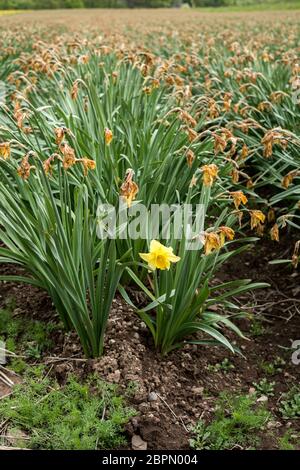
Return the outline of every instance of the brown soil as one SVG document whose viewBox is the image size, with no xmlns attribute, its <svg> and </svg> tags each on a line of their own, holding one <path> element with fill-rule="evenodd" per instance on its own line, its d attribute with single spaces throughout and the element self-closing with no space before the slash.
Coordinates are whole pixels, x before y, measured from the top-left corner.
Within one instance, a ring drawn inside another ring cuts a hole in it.
<svg viewBox="0 0 300 470">
<path fill-rule="evenodd" d="M 143 324 L 120 298 L 115 299 L 108 327 L 105 354 L 102 359 L 83 361 L 80 346 L 74 334 L 56 333 L 55 348 L 44 359 L 51 369 L 51 373 L 63 384 L 68 372 L 72 371 L 83 377 L 94 371 L 105 380 L 118 383 L 122 391 L 134 383 L 137 387 L 129 400 L 139 413 L 127 426 L 129 441 L 132 435 L 139 434 L 148 444 L 148 449 L 188 449 L 190 436 L 186 430 L 200 418 L 207 420 L 212 419 L 217 396 L 224 390 L 250 394 L 254 383 L 265 377 L 276 383 L 274 396 L 268 399 L 268 407 L 274 414 L 267 433 L 263 433 L 261 448 L 269 449 L 276 448 L 276 441 L 292 424 L 282 420 L 278 410 L 278 403 L 283 393 L 300 382 L 300 366 L 292 365 L 290 347 L 294 340 L 300 339 L 300 303 L 299 272 L 295 271 L 288 265 L 271 265 L 267 263 L 278 256 L 278 247 L 267 241 L 262 241 L 246 254 L 231 261 L 218 276 L 220 280 L 247 278 L 270 283 L 272 287 L 258 290 L 251 294 L 244 294 L 236 300 L 263 325 L 263 331 L 259 331 L 254 335 L 250 320 L 240 320 L 240 326 L 250 339 L 245 342 L 236 337 L 236 343 L 241 349 L 244 356 L 232 355 L 222 348 L 188 345 L 164 358 L 155 353 L 148 333 Z M 44 320 L 53 319 L 55 313 L 47 295 L 35 288 L 11 283 L 1 283 L 0 309 L 12 298 L 16 301 L 15 314 L 33 317 Z M 276 357 L 284 358 L 285 366 L 270 378 L 261 367 L 262 363 L 272 363 Z M 235 368 L 228 371 L 212 371 L 209 366 L 221 363 L 226 357 Z M 12 272 L 12 267 L 2 267 L 1 271 Z M 280 249 L 284 253 L 286 243 L 282 242 Z M 300 430 L 300 425 L 293 423 L 293 429 Z M 0 396 L 8 391 L 0 387 Z"/>
</svg>

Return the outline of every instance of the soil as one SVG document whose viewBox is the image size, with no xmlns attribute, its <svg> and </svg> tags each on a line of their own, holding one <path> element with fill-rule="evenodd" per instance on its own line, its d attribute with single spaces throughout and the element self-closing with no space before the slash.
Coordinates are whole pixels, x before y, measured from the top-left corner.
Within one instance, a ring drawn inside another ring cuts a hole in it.
<svg viewBox="0 0 300 470">
<path fill-rule="evenodd" d="M 283 393 L 300 382 L 300 366 L 293 365 L 291 346 L 293 341 L 300 339 L 300 272 L 285 264 L 270 265 L 269 261 L 278 257 L 279 251 L 283 256 L 291 243 L 284 239 L 279 246 L 268 240 L 261 240 L 249 251 L 231 261 L 218 275 L 219 280 L 250 278 L 257 281 L 270 283 L 270 287 L 242 295 L 236 300 L 247 312 L 251 313 L 252 321 L 245 319 L 238 321 L 249 340 L 241 340 L 228 333 L 231 340 L 235 340 L 244 355 L 232 355 L 223 348 L 198 346 L 186 344 L 183 348 L 163 358 L 154 351 L 151 339 L 144 325 L 120 298 L 115 298 L 107 331 L 104 357 L 98 360 L 84 360 L 80 346 L 74 333 L 55 332 L 55 347 L 42 359 L 49 367 L 49 373 L 63 384 L 69 371 L 83 378 L 91 373 L 96 373 L 105 380 L 117 383 L 122 390 L 135 383 L 129 401 L 139 414 L 131 420 L 126 429 L 129 445 L 132 437 L 138 434 L 147 444 L 149 449 L 188 449 L 191 435 L 187 430 L 201 418 L 209 422 L 213 417 L 216 400 L 222 391 L 232 391 L 236 393 L 253 393 L 253 382 L 258 382 L 263 378 L 276 382 L 274 396 L 268 398 L 267 406 L 274 415 L 266 432 L 262 433 L 260 449 L 274 449 L 278 439 L 291 425 L 296 432 L 300 430 L 299 419 L 292 423 L 283 420 L 278 411 L 278 403 Z M 50 300 L 45 293 L 35 288 L 13 283 L 1 283 L 0 308 L 13 300 L 15 304 L 14 314 L 27 316 L 46 321 L 57 317 Z M 286 362 L 274 375 L 268 376 L 262 368 L 262 363 L 272 363 L 278 356 Z M 235 368 L 228 370 L 212 370 L 211 366 L 221 363 L 226 357 Z M 12 273 L 16 270 L 11 266 L 3 266 L 0 272 Z M 0 383 L 0 397 L 9 391 Z M 253 329 L 253 317 L 258 329 Z"/>
</svg>

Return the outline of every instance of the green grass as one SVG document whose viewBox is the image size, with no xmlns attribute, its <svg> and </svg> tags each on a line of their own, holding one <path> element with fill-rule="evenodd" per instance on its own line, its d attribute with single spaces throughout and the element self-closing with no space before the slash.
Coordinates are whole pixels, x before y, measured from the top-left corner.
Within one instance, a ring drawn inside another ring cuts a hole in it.
<svg viewBox="0 0 300 470">
<path fill-rule="evenodd" d="M 13 396 L 0 401 L 0 421 L 8 420 L 8 435 L 27 437 L 21 438 L 14 444 L 20 447 L 35 449 L 62 450 L 81 450 L 112 449 L 127 444 L 123 432 L 124 426 L 135 412 L 126 406 L 123 398 L 118 395 L 115 386 L 107 384 L 94 377 L 90 377 L 85 383 L 79 383 L 75 377 L 70 376 L 66 384 L 61 388 L 55 380 L 44 375 L 44 368 L 36 367 L 27 371 L 23 383 L 15 387 Z"/>
<path fill-rule="evenodd" d="M 300 437 L 298 433 L 291 431 L 293 430 L 289 430 L 285 432 L 285 433 L 278 441 L 278 445 L 280 450 L 295 450 L 295 446 L 299 443 L 299 437 Z"/>
<path fill-rule="evenodd" d="M 265 11 L 288 10 L 295 10 L 300 9 L 300 1 L 296 0 L 296 1 L 279 2 L 265 3 L 259 3 L 251 5 L 236 5 L 220 7 L 205 7 L 197 8 L 198 11 L 205 12 L 220 12 L 218 13 L 227 12 L 246 12 Z"/>
<path fill-rule="evenodd" d="M 18 352 L 32 358 L 39 358 L 44 351 L 51 348 L 53 346 L 53 342 L 51 338 L 52 333 L 59 328 L 59 325 L 52 323 L 45 323 L 40 321 L 22 317 L 22 315 L 15 317 L 9 309 L 7 310 L 0 310 L 0 339 L 6 343 L 6 349 L 11 352 L 14 353 Z M 17 365 L 18 370 L 20 365 L 19 362 L 13 361 L 12 365 Z"/>
</svg>

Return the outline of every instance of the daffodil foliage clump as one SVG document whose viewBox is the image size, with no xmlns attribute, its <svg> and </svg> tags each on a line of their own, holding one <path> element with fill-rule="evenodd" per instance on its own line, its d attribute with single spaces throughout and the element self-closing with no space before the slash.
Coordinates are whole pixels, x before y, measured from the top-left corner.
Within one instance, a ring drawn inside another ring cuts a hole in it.
<svg viewBox="0 0 300 470">
<path fill-rule="evenodd" d="M 72 28 L 59 34 L 59 27 L 40 32 L 29 26 L 17 35 L 7 29 L 1 40 L 3 52 L 2 78 L 7 86 L 0 113 L 0 262 L 18 264 L 28 274 L 16 277 L 1 276 L 2 280 L 14 280 L 35 285 L 48 292 L 66 328 L 77 330 L 86 356 L 93 357 L 101 355 L 104 348 L 104 336 L 112 302 L 118 290 L 145 321 L 158 349 L 165 354 L 186 342 L 222 344 L 232 350 L 233 346 L 222 332 L 224 326 L 242 335 L 231 320 L 242 312 L 231 300 L 232 296 L 250 288 L 261 287 L 248 280 L 236 280 L 220 285 L 211 282 L 223 263 L 255 241 L 257 234 L 279 241 L 281 229 L 299 230 L 300 161 L 299 156 L 299 65 L 297 59 L 299 33 L 294 19 L 280 20 L 279 27 L 266 34 L 266 25 L 256 18 L 246 25 L 218 20 L 201 23 L 200 17 L 167 12 L 163 14 L 173 16 L 181 34 L 175 35 L 171 23 L 162 23 L 158 37 L 156 21 L 145 22 L 144 13 L 133 29 L 121 29 L 122 21 L 116 22 L 117 34 L 99 35 L 99 28 L 91 22 L 88 35 Z M 179 239 L 174 234 L 175 220 L 171 218 L 169 234 L 162 222 L 155 237 L 145 223 L 145 237 L 123 237 L 118 232 L 114 238 L 99 238 L 98 206 L 107 204 L 130 211 L 141 202 L 149 213 L 154 204 L 203 206 L 203 228 L 193 237 L 199 245 L 197 250 L 190 250 L 187 232 Z M 136 306 L 127 289 L 132 283 L 149 297 L 148 306 Z M 296 268 L 299 257 L 299 242 L 291 253 L 292 263 Z"/>
</svg>

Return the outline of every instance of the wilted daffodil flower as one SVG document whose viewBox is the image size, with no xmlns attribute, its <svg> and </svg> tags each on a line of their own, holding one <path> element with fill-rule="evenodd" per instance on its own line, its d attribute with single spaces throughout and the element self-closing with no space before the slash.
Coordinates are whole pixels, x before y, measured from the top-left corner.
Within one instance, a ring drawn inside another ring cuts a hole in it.
<svg viewBox="0 0 300 470">
<path fill-rule="evenodd" d="M 217 177 L 218 173 L 218 169 L 217 165 L 213 164 L 208 164 L 210 165 L 204 165 L 201 169 L 203 173 L 203 182 L 205 186 L 211 187 Z"/>
<path fill-rule="evenodd" d="M 205 238 L 204 249 L 205 255 L 208 255 L 215 251 L 220 250 L 224 245 L 227 239 L 228 240 L 233 240 L 235 236 L 235 234 L 234 230 L 229 227 L 225 226 L 221 226 L 216 232 L 206 232 L 205 234 Z"/>
<path fill-rule="evenodd" d="M 218 250 L 222 247 L 220 238 L 218 234 L 214 232 L 210 232 L 205 234 L 205 242 L 204 247 L 205 255 L 208 255 L 212 253 L 213 251 Z"/>
<path fill-rule="evenodd" d="M 110 142 L 111 144 L 113 138 L 113 134 L 111 130 L 107 128 L 106 127 L 104 132 L 105 136 L 105 141 L 106 145 L 110 145 Z"/>
<path fill-rule="evenodd" d="M 259 210 L 252 210 L 250 211 L 251 221 L 251 229 L 257 228 L 259 225 L 264 223 L 266 218 L 264 214 Z"/>
<path fill-rule="evenodd" d="M 128 169 L 126 173 L 125 179 L 121 187 L 120 192 L 121 195 L 124 200 L 127 204 L 127 207 L 130 208 L 137 195 L 139 191 L 139 187 L 138 186 L 133 180 L 134 176 L 134 172 L 132 169 Z"/>
<path fill-rule="evenodd" d="M 247 204 L 248 200 L 244 193 L 241 191 L 234 191 L 236 192 L 231 192 L 230 194 L 233 199 L 236 210 L 238 210 L 240 205 L 243 204 Z"/>
<path fill-rule="evenodd" d="M 10 142 L 5 142 L 4 143 L 0 143 L 0 158 L 3 158 L 5 160 L 9 159 L 11 154 Z"/>
<path fill-rule="evenodd" d="M 142 259 L 147 262 L 150 269 L 153 270 L 159 269 L 162 270 L 169 270 L 171 266 L 171 263 L 176 263 L 180 261 L 180 257 L 176 256 L 173 252 L 173 247 L 166 247 L 156 240 L 152 240 L 150 246 L 150 253 L 141 253 L 139 254 Z"/>
</svg>

